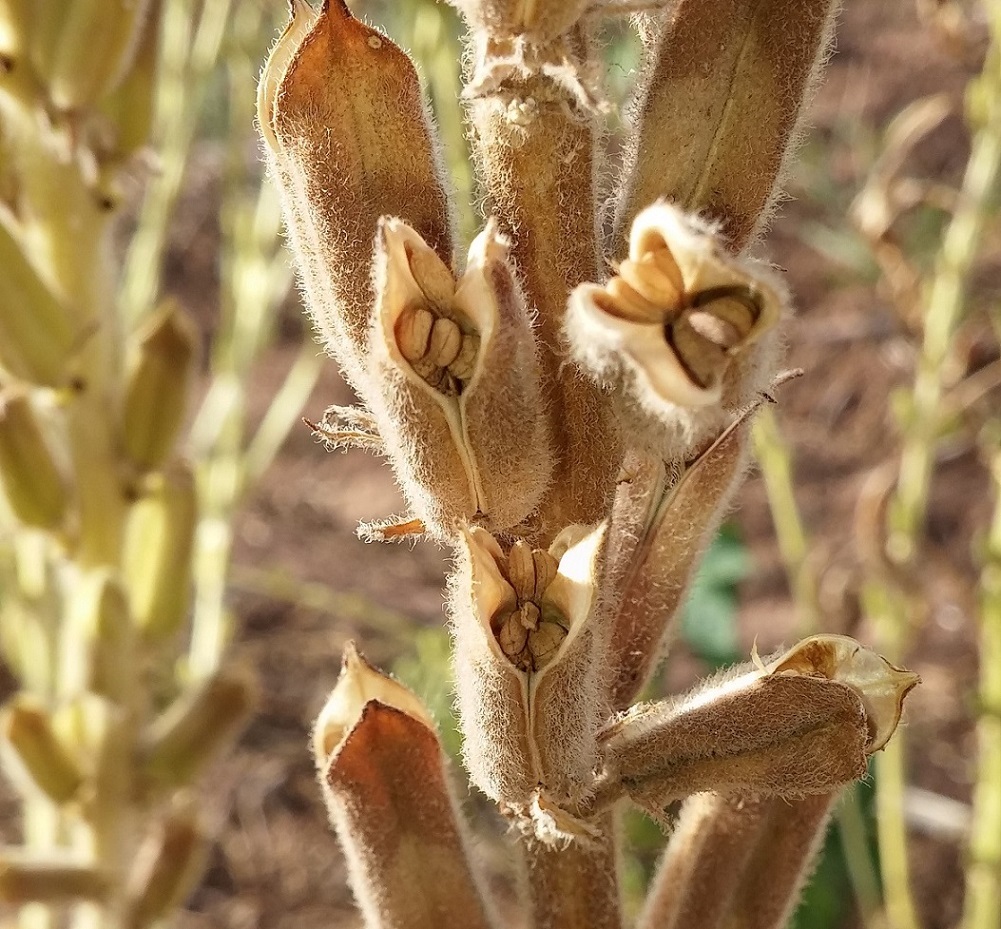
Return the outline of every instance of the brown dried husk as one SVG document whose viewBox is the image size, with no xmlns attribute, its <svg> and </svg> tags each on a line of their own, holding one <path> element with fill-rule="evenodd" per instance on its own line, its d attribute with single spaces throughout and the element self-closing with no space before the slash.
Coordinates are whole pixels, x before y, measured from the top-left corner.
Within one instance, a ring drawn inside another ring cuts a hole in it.
<svg viewBox="0 0 1001 929">
<path fill-rule="evenodd" d="M 619 200 L 611 249 L 614 256 L 625 254 L 627 233 L 633 217 L 644 207 L 664 197 L 687 210 L 702 212 L 721 223 L 734 251 L 743 250 L 754 238 L 768 216 L 788 154 L 796 143 L 798 122 L 825 59 L 839 0 L 678 0 L 664 20 L 660 37 L 650 52 L 654 63 L 631 108 L 637 129 L 629 143 L 623 175 L 626 190 Z"/>
<path fill-rule="evenodd" d="M 395 215 L 410 224 L 450 267 L 452 262 L 451 220 L 438 152 L 439 144 L 426 110 L 417 74 L 409 58 L 381 33 L 353 18 L 342 0 L 327 0 L 316 14 L 301 0 L 294 0 L 292 20 L 272 52 L 261 79 L 258 102 L 259 120 L 271 171 L 281 191 L 290 240 L 299 263 L 310 312 L 328 348 L 356 385 L 362 380 L 373 294 L 370 270 L 373 240 L 380 216 Z"/>
</svg>

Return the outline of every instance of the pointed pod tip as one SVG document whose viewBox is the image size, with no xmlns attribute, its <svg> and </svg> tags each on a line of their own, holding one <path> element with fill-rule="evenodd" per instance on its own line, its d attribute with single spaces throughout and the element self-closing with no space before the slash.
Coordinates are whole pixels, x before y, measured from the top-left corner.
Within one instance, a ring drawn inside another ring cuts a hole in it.
<svg viewBox="0 0 1001 929">
<path fill-rule="evenodd" d="M 321 771 L 327 767 L 330 758 L 361 719 L 366 705 L 374 701 L 403 712 L 435 731 L 435 726 L 427 710 L 417 696 L 402 684 L 372 666 L 359 652 L 354 642 L 349 640 L 344 649 L 341 671 L 336 684 L 315 723 L 312 741 L 315 761 Z"/>
</svg>

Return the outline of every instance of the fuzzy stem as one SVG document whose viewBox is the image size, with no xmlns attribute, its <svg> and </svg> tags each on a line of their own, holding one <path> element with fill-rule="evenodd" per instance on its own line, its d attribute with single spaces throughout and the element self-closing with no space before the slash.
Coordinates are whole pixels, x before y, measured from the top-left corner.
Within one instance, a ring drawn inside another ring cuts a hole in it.
<svg viewBox="0 0 1001 929">
<path fill-rule="evenodd" d="M 604 815 L 601 820 L 602 834 L 594 840 L 576 841 L 564 849 L 537 842 L 522 843 L 533 929 L 620 929 L 622 922 L 620 908 L 618 839 L 614 811 Z"/>
</svg>

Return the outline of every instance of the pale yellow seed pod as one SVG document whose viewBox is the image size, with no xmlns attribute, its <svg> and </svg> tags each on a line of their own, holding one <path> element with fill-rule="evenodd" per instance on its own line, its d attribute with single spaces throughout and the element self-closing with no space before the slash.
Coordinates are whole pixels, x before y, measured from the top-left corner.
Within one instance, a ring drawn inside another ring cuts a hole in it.
<svg viewBox="0 0 1001 929">
<path fill-rule="evenodd" d="M 70 857 L 57 855 L 51 850 L 41 853 L 7 847 L 0 851 L 0 902 L 18 906 L 33 903 L 52 905 L 65 904 L 80 900 L 104 901 L 112 885 L 110 876 L 97 867 Z"/>
<path fill-rule="evenodd" d="M 636 214 L 660 198 L 670 199 L 684 210 L 702 213 L 720 223 L 733 251 L 744 250 L 766 221 L 790 150 L 795 146 L 799 119 L 819 73 L 832 33 L 838 0 L 724 0 L 708 4 L 705 0 L 679 0 L 670 10 L 651 49 L 652 62 L 633 108 L 637 131 L 628 143 L 623 175 L 625 189 L 618 202 L 612 251 L 616 258 L 625 253 L 627 232 Z"/>
<path fill-rule="evenodd" d="M 146 780 L 157 789 L 172 789 L 190 784 L 210 760 L 237 735 L 252 711 L 256 700 L 256 684 L 250 676 L 239 669 L 229 669 L 192 688 L 190 692 L 183 694 L 154 721 L 142 740 L 143 769 Z"/>
<path fill-rule="evenodd" d="M 127 519 L 123 571 L 131 612 L 142 637 L 161 641 L 174 635 L 182 626 L 190 606 L 192 575 L 191 559 L 197 522 L 197 496 L 194 475 L 188 462 L 176 461 L 166 470 L 149 476 L 141 489 L 141 496 L 131 508 Z"/>
<path fill-rule="evenodd" d="M 371 276 L 372 243 L 380 216 L 393 215 L 410 224 L 448 266 L 452 261 L 451 223 L 438 155 L 438 141 L 425 108 L 416 71 L 407 56 L 383 34 L 353 18 L 343 0 L 328 0 L 317 13 L 302 0 L 295 0 L 292 20 L 270 54 L 259 84 L 258 117 L 271 172 L 280 189 L 291 242 L 304 283 L 309 310 L 330 352 L 339 360 L 356 387 L 364 378 L 371 309 L 374 299 Z"/>
<path fill-rule="evenodd" d="M 123 926 L 127 929 L 144 929 L 155 924 L 181 905 L 195 886 L 203 871 L 211 845 L 201 829 L 195 804 L 191 798 L 183 798 L 146 839 L 140 847 L 129 878 L 124 907 Z"/>
<path fill-rule="evenodd" d="M 196 365 L 199 343 L 198 328 L 184 309 L 175 300 L 169 300 L 158 309 L 137 333 L 131 355 L 125 390 L 122 418 L 123 447 L 130 460 L 143 470 L 151 470 L 161 466 L 170 455 L 183 422 Z"/>
<path fill-rule="evenodd" d="M 409 225 L 389 218 L 381 223 L 377 240 L 376 283 L 378 297 L 371 351 L 373 370 L 362 391 L 373 413 L 398 478 L 410 504 L 432 535 L 449 538 L 458 526 L 473 521 L 496 531 L 514 527 L 527 518 L 537 506 L 550 478 L 552 453 L 532 325 L 508 257 L 506 243 L 491 222 L 472 244 L 465 273 L 456 282 L 445 265 Z"/>
<path fill-rule="evenodd" d="M 465 740 L 464 755 L 473 780 L 481 790 L 525 820 L 532 819 L 534 805 L 550 822 L 559 820 L 534 803 L 540 790 L 547 804 L 563 807 L 586 792 L 596 758 L 595 733 L 607 710 L 602 686 L 606 667 L 605 636 L 597 599 L 597 585 L 604 545 L 605 527 L 572 526 L 559 535 L 547 552 L 558 564 L 557 572 L 538 602 L 537 623 L 529 633 L 527 654 L 511 655 L 499 637 L 508 616 L 518 609 L 519 599 L 509 579 L 509 560 L 496 540 L 483 530 L 474 529 L 463 536 L 458 570 L 451 580 L 450 605 L 455 640 L 458 706 Z"/>
<path fill-rule="evenodd" d="M 4 740 L 7 758 L 12 763 L 5 768 L 11 773 L 15 785 L 24 790 L 38 789 L 57 804 L 64 804 L 75 797 L 84 781 L 84 774 L 71 749 L 58 735 L 48 710 L 38 701 L 26 694 L 18 694 L 0 712 L 0 733 Z"/>
<path fill-rule="evenodd" d="M 7 501 L 16 517 L 28 526 L 50 530 L 58 529 L 64 520 L 68 504 L 68 493 L 64 479 L 38 423 L 27 391 L 19 387 L 11 387 L 0 392 L 0 483 Z"/>
<path fill-rule="evenodd" d="M 137 684 L 137 670 L 132 658 L 135 632 L 124 589 L 115 576 L 106 569 L 87 571 L 75 586 L 75 595 L 68 604 L 63 637 L 60 674 L 58 679 L 61 693 L 68 698 L 89 691 L 124 705 L 132 705 L 131 699 Z"/>
<path fill-rule="evenodd" d="M 31 58 L 36 71 L 48 86 L 51 100 L 60 109 L 73 110 L 93 105 L 118 85 L 130 66 L 151 0 L 67 0 L 67 2 L 40 4 L 32 29 Z"/>
<path fill-rule="evenodd" d="M 12 376 L 29 382 L 51 386 L 60 385 L 66 377 L 67 362 L 74 344 L 74 331 L 69 314 L 52 293 L 29 262 L 26 253 L 5 225 L 0 221 L 0 265 L 3 269 L 0 279 L 0 367 Z"/>
<path fill-rule="evenodd" d="M 157 90 L 160 43 L 163 17 L 154 11 L 146 17 L 133 59 L 121 83 L 100 102 L 100 111 L 112 121 L 115 133 L 112 149 L 116 161 L 120 163 L 140 150 L 149 143 L 150 133 L 155 113 L 155 103 Z"/>
<path fill-rule="evenodd" d="M 629 258 L 620 265 L 618 274 L 605 285 L 586 284 L 576 288 L 569 303 L 566 329 L 575 359 L 599 382 L 620 387 L 636 440 L 672 457 L 721 429 L 736 410 L 750 402 L 774 377 L 774 329 L 782 314 L 784 290 L 774 274 L 761 266 L 729 256 L 715 230 L 671 205 L 662 202 L 639 213 L 631 228 Z"/>
</svg>

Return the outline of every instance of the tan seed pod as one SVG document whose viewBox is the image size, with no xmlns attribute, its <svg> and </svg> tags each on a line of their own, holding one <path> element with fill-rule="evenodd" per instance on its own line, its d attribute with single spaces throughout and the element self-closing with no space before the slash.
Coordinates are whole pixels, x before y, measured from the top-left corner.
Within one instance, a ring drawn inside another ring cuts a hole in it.
<svg viewBox="0 0 1001 929">
<path fill-rule="evenodd" d="M 701 0 L 678 0 L 666 16 L 650 54 L 651 64 L 632 108 L 636 130 L 628 144 L 611 251 L 616 257 L 625 252 L 629 226 L 640 211 L 664 197 L 687 211 L 703 213 L 720 224 L 734 251 L 744 250 L 767 220 L 786 160 L 797 139 L 797 125 L 825 57 L 839 3 L 834 0 L 730 0 L 710 4 Z"/>
<path fill-rule="evenodd" d="M 474 782 L 490 797 L 504 804 L 533 831 L 533 811 L 540 792 L 558 809 L 585 791 L 595 759 L 594 733 L 606 711 L 601 686 L 605 663 L 603 625 L 597 611 L 597 579 L 603 554 L 604 528 L 570 527 L 555 540 L 548 553 L 560 566 L 539 602 L 521 604 L 508 576 L 510 558 L 491 535 L 478 528 L 464 534 L 459 568 L 451 581 L 450 604 L 456 647 L 458 704 L 465 738 L 464 753 Z"/>
<path fill-rule="evenodd" d="M 396 929 L 437 929 L 448 925 L 485 929 L 495 925 L 490 907 L 471 862 L 457 804 L 450 786 L 445 758 L 427 710 L 413 693 L 371 666 L 349 645 L 338 682 L 317 722 L 313 740 L 316 763 L 329 815 L 347 857 L 349 878 L 367 925 Z M 427 881 L 432 870 L 437 879 Z"/>
<path fill-rule="evenodd" d="M 378 300 L 371 344 L 373 370 L 361 386 L 408 502 L 432 536 L 449 537 L 459 525 L 473 521 L 498 530 L 517 526 L 536 509 L 549 478 L 551 450 L 531 322 L 507 259 L 507 247 L 491 223 L 473 242 L 466 271 L 451 287 L 441 286 L 440 277 L 448 270 L 412 228 L 397 220 L 387 219 L 378 226 L 376 275 Z M 435 302 L 427 298 L 425 290 L 438 292 Z"/>
<path fill-rule="evenodd" d="M 633 708 L 605 729 L 600 738 L 605 767 L 595 792 L 607 802 L 623 792 L 648 809 L 657 810 L 681 796 L 708 790 L 728 796 L 795 797 L 829 793 L 865 774 L 867 756 L 884 745 L 899 721 L 903 699 L 918 680 L 917 675 L 897 668 L 845 636 L 816 636 L 803 642 L 768 663 L 736 668 L 673 701 Z"/>
<path fill-rule="evenodd" d="M 51 906 L 82 901 L 104 902 L 113 885 L 111 875 L 94 865 L 70 858 L 66 860 L 51 853 L 43 855 L 38 853 L 6 846 L 0 853 L 0 902 L 16 906 L 39 903 Z"/>
<path fill-rule="evenodd" d="M 452 263 L 451 223 L 438 155 L 439 144 L 425 107 L 416 71 L 407 56 L 384 35 L 354 18 L 342 0 L 327 0 L 318 12 L 301 0 L 294 0 L 292 20 L 270 54 L 259 85 L 258 116 L 271 171 L 281 191 L 291 242 L 304 281 L 308 308 L 331 353 L 338 359 L 357 388 L 365 378 L 372 305 L 376 301 L 372 285 L 372 246 L 380 216 L 395 216 L 410 224 L 446 266 Z M 440 296 L 445 274 L 432 279 L 420 274 L 432 294 Z"/>
<path fill-rule="evenodd" d="M 473 29 L 485 30 L 493 37 L 518 37 L 534 44 L 544 44 L 558 38 L 578 22 L 591 4 L 590 0 L 486 0 L 449 0 L 460 11 Z"/>
</svg>

